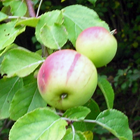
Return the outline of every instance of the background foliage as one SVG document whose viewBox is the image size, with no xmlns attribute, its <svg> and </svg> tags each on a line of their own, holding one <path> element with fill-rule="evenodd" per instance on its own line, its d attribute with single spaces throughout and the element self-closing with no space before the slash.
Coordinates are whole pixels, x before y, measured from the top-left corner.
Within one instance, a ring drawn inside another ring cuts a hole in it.
<svg viewBox="0 0 140 140">
<path fill-rule="evenodd" d="M 135 138 L 137 140 L 140 135 L 140 94 L 139 96 L 140 90 L 140 46 L 139 48 L 140 40 L 140 1 L 134 0 L 98 0 L 94 6 L 92 2 L 96 0 L 66 0 L 64 1 L 48 0 L 43 2 L 43 5 L 41 6 L 41 10 L 40 14 L 44 13 L 44 12 L 53 10 L 54 9 L 61 9 L 66 6 L 74 4 L 80 4 L 88 7 L 95 10 L 99 14 L 100 18 L 106 21 L 109 25 L 112 30 L 117 28 L 117 33 L 115 36 L 118 41 L 118 51 L 116 57 L 107 67 L 101 68 L 99 70 L 102 75 L 106 75 L 109 81 L 114 88 L 115 92 L 115 101 L 114 108 L 115 108 L 123 112 L 128 116 L 130 123 L 130 128 L 133 130 Z M 16 38 L 15 43 L 25 47 L 32 51 L 35 51 L 41 48 L 40 44 L 37 41 L 34 35 L 34 28 L 28 27 L 25 32 L 20 35 Z M 0 121 L 0 138 L 6 139 L 10 128 L 13 122 L 8 120 Z M 95 101 L 97 101 L 101 107 L 102 110 L 104 110 L 106 106 L 100 90 L 97 90 L 96 93 L 97 93 L 94 97 Z M 99 134 L 100 139 L 104 139 L 108 135 L 110 139 L 110 134 L 104 129 L 100 128 L 100 131 L 94 130 L 96 134 Z M 35 10 L 37 10 L 38 6 L 38 0 L 33 0 Z M 67 45 L 71 45 L 69 42 Z M 2 8 L 2 3 L 0 5 Z M 96 137 L 95 135 L 95 139 L 97 139 Z"/>
</svg>

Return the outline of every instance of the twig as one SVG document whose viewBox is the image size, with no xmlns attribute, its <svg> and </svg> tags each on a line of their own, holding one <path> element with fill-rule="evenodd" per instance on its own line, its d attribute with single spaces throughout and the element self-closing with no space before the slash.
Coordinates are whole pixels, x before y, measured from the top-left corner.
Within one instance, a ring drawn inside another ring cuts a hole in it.
<svg viewBox="0 0 140 140">
<path fill-rule="evenodd" d="M 140 132 L 138 132 L 133 135 L 135 137 L 140 136 Z"/>
<path fill-rule="evenodd" d="M 2 132 L 2 131 L 5 127 L 7 120 L 4 120 L 3 125 L 0 130 L 0 136 Z"/>
<path fill-rule="evenodd" d="M 26 0 L 27 6 L 29 11 L 29 15 L 32 17 L 35 17 L 35 13 L 32 2 L 31 0 Z"/>
<path fill-rule="evenodd" d="M 48 53 L 47 47 L 46 47 L 43 45 L 41 45 L 42 49 L 42 57 L 45 57 L 49 56 L 49 51 Z"/>
</svg>

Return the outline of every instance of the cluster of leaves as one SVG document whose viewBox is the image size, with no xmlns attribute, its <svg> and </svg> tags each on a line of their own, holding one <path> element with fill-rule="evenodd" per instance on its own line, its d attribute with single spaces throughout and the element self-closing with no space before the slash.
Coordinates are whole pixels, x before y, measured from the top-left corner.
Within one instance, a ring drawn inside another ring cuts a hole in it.
<svg viewBox="0 0 140 140">
<path fill-rule="evenodd" d="M 138 94 L 139 86 L 139 85 L 137 81 L 139 81 L 140 77 L 140 71 L 139 71 L 136 69 L 132 70 L 130 66 L 125 69 L 124 70 L 120 69 L 118 70 L 118 74 L 117 72 L 115 79 L 114 77 L 114 85 L 116 88 L 120 87 L 120 89 L 124 92 L 122 93 L 126 93 L 126 90 L 130 88 L 132 89 L 132 93 L 136 94 L 137 92 Z"/>
<path fill-rule="evenodd" d="M 46 53 L 49 54 L 53 50 L 63 49 L 69 40 L 73 46 L 75 46 L 75 42 L 80 32 L 89 27 L 98 25 L 104 27 L 109 30 L 108 25 L 102 20 L 101 20 L 96 12 L 84 6 L 78 5 L 74 5 L 68 6 L 60 10 L 54 10 L 44 13 L 38 17 L 29 17 L 29 12 L 26 3 L 23 1 L 6 0 L 2 2 L 3 7 L 0 13 L 0 19 L 1 23 L 0 28 L 1 41 L 0 42 L 0 72 L 1 76 L 0 83 L 0 120 L 8 119 L 16 121 L 9 132 L 9 140 L 22 139 L 58 139 L 92 140 L 94 136 L 92 132 L 95 124 L 103 127 L 119 139 L 126 140 L 132 140 L 132 132 L 129 127 L 128 122 L 128 118 L 120 111 L 113 109 L 114 99 L 114 92 L 108 81 L 104 78 L 99 76 L 98 82 L 98 86 L 104 95 L 107 106 L 107 110 L 101 111 L 100 110 L 98 105 L 92 98 L 88 103 L 83 106 L 72 108 L 63 113 L 61 113 L 52 108 L 46 107 L 46 104 L 40 95 L 37 87 L 36 76 L 36 71 L 44 61 Z M 15 44 L 15 39 L 22 33 L 26 31 L 27 26 L 31 27 L 35 29 L 35 37 L 42 47 L 39 51 L 33 52 Z M 39 2 L 34 0 L 34 3 Z"/>
</svg>

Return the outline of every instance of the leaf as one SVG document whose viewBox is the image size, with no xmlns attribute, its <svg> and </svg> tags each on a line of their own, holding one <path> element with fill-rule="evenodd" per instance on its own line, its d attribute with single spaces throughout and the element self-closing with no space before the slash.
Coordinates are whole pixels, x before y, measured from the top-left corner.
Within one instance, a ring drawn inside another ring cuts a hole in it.
<svg viewBox="0 0 140 140">
<path fill-rule="evenodd" d="M 15 27 L 15 23 L 17 22 L 7 22 L 9 23 L 1 24 L 0 27 L 0 38 L 1 36 L 0 43 L 0 50 L 2 50 L 6 47 L 10 45 L 10 44 L 14 42 L 15 38 L 20 34 L 25 31 L 25 27 L 20 27 L 22 26 Z"/>
<path fill-rule="evenodd" d="M 104 78 L 100 76 L 98 76 L 98 85 L 102 92 L 105 98 L 107 105 L 108 109 L 109 109 L 113 108 L 114 100 L 114 91 L 110 83 Z"/>
<path fill-rule="evenodd" d="M 53 10 L 55 11 L 51 11 L 46 13 L 42 15 L 41 16 L 37 25 L 35 29 L 35 33 L 37 40 L 41 43 L 42 43 L 42 39 L 40 38 L 41 32 L 41 28 L 45 26 L 43 25 L 50 26 L 54 26 L 52 25 L 57 24 L 61 25 L 63 22 L 62 11 L 58 10 Z"/>
<path fill-rule="evenodd" d="M 91 131 L 87 131 L 83 132 L 83 133 L 86 138 L 86 140 L 93 140 L 93 132 Z"/>
<path fill-rule="evenodd" d="M 86 118 L 91 119 L 96 119 L 96 118 L 99 114 L 100 113 L 100 109 L 97 103 L 92 99 L 90 99 L 84 106 L 88 107 L 91 111 L 87 116 Z"/>
<path fill-rule="evenodd" d="M 7 51 L 13 48 L 18 48 L 19 46 L 13 43 L 9 45 L 7 47 L 1 51 L 0 52 L 0 58 L 2 56 L 3 57 L 6 53 Z"/>
<path fill-rule="evenodd" d="M 23 1 L 19 0 L 14 1 L 16 0 L 8 0 L 10 1 L 5 1 L 3 2 L 4 6 L 7 6 L 5 7 L 10 6 L 11 11 L 12 15 L 19 16 L 24 16 L 25 15 L 27 11 L 27 7 L 25 1 L 21 0 Z"/>
<path fill-rule="evenodd" d="M 64 120 L 63 120 L 57 115 L 53 111 L 46 107 L 47 108 L 39 108 L 25 115 L 17 120 L 13 126 L 10 131 L 9 138 L 9 140 L 38 140 L 36 139 L 45 140 L 61 140 L 64 135 L 65 135 L 67 122 Z"/>
<path fill-rule="evenodd" d="M 44 59 L 41 56 L 36 53 L 31 52 L 27 50 L 20 48 L 17 48 L 13 49 L 6 53 L 6 54 L 2 63 L 1 70 L 2 74 L 7 74 L 7 77 L 12 77 L 10 76 L 16 75 L 20 77 L 24 77 L 28 75 L 34 71 L 43 61 L 44 63 Z"/>
<path fill-rule="evenodd" d="M 14 96 L 12 102 L 11 101 L 10 112 L 10 117 L 12 120 L 16 120 L 25 114 L 37 108 L 41 107 L 45 107 L 46 105 L 45 101 L 44 101 L 40 95 L 39 91 L 38 90 L 36 81 L 35 81 L 31 83 L 29 83 L 18 90 Z"/>
<path fill-rule="evenodd" d="M 39 18 L 32 17 L 32 18 L 23 19 L 19 19 L 17 23 L 16 22 L 16 26 L 21 25 L 23 25 L 33 27 L 35 28 L 36 27 L 39 20 Z"/>
<path fill-rule="evenodd" d="M 100 110 L 98 104 L 92 99 L 90 99 L 84 106 L 89 108 L 90 109 L 90 113 L 86 116 L 86 119 L 92 119 L 92 120 L 96 119 L 96 118 L 100 112 Z M 93 123 L 88 123 L 84 122 L 80 121 L 82 122 L 74 122 L 73 124 L 76 130 L 83 131 L 83 132 L 86 131 L 93 131 L 95 124 Z"/>
<path fill-rule="evenodd" d="M 0 119 L 3 119 L 8 118 L 10 113 L 9 114 L 9 109 L 12 99 L 14 95 L 19 89 L 20 88 L 21 88 L 23 84 L 22 79 L 18 77 L 6 78 L 5 77 L 2 79 L 0 79 Z"/>
<path fill-rule="evenodd" d="M 0 22 L 6 19 L 7 19 L 8 16 L 2 12 L 0 12 Z"/>
<path fill-rule="evenodd" d="M 42 41 L 43 44 L 47 47 L 53 49 L 60 49 L 67 41 L 67 31 L 66 33 L 65 29 L 63 25 L 59 25 L 55 24 L 51 26 L 44 25 L 41 29 L 41 32 L 40 37 Z"/>
<path fill-rule="evenodd" d="M 97 0 L 87 0 L 90 2 L 95 6 L 95 4 Z"/>
<path fill-rule="evenodd" d="M 64 117 L 74 120 L 84 120 L 85 117 L 90 113 L 90 109 L 86 108 L 88 107 L 81 106 L 77 106 L 79 107 L 74 107 L 67 110 L 66 111 L 63 115 L 63 117 Z"/>
<path fill-rule="evenodd" d="M 97 116 L 96 121 L 97 124 L 103 127 L 109 131 L 114 135 L 120 140 L 132 140 L 132 131 L 130 129 L 128 124 L 128 120 L 127 116 L 126 116 L 121 112 L 117 110 L 113 109 L 109 109 L 111 110 L 106 110 L 102 112 Z"/>
<path fill-rule="evenodd" d="M 96 12 L 95 11 L 88 8 L 84 6 L 80 5 L 73 5 L 69 6 L 63 9 L 64 11 L 63 16 L 64 14 L 64 24 L 68 33 L 68 37 L 71 42 L 75 47 L 75 43 L 78 36 L 83 30 L 89 27 L 96 26 L 100 26 L 105 27 L 108 31 L 109 29 L 109 28 L 107 24 L 108 23 L 106 23 L 100 19 Z"/>
<path fill-rule="evenodd" d="M 67 129 L 66 133 L 62 140 L 87 140 L 82 132 L 78 131 L 75 132 L 75 133 L 71 130 L 73 129 L 68 128 L 70 129 Z"/>
</svg>

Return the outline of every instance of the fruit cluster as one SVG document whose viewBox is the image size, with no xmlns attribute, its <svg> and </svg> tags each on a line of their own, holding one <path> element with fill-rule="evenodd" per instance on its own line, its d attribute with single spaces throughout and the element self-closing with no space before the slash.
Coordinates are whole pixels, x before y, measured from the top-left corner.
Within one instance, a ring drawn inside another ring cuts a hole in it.
<svg viewBox="0 0 140 140">
<path fill-rule="evenodd" d="M 104 66 L 108 64 L 114 57 L 116 53 L 117 49 L 117 42 L 115 38 L 109 31 L 102 27 L 96 27 L 98 26 L 94 27 L 91 27 L 84 30 L 78 37 L 76 41 L 76 50 L 65 49 L 61 50 L 55 52 L 49 56 L 47 58 L 43 64 L 42 65 L 40 69 L 37 77 L 38 87 L 42 97 L 48 104 L 58 109 L 62 110 L 66 110 L 75 106 L 77 106 L 84 105 L 92 96 L 97 86 L 97 77 L 98 77 L 96 68 Z"/>
</svg>

